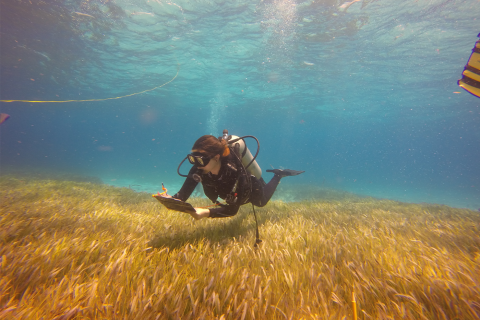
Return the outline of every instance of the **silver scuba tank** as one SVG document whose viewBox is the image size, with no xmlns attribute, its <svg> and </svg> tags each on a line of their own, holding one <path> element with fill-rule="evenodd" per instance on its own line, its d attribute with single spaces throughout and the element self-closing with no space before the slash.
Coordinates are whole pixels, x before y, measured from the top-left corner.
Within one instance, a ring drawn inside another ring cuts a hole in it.
<svg viewBox="0 0 480 320">
<path fill-rule="evenodd" d="M 248 165 L 247 171 L 258 179 L 260 179 L 262 175 L 261 169 L 255 159 L 251 164 L 253 157 L 250 151 L 246 145 L 244 140 L 240 139 L 232 143 L 228 141 L 234 141 L 240 137 L 233 135 L 228 135 L 228 130 L 224 129 L 222 138 L 226 140 L 229 145 L 235 150 L 236 149 L 238 150 L 242 161 L 242 163 L 245 167 Z"/>
</svg>

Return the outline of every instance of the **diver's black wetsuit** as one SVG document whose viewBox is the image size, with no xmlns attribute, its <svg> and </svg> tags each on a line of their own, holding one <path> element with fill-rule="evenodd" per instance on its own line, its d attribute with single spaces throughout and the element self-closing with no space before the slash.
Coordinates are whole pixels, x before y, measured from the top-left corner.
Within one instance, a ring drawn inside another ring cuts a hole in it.
<svg viewBox="0 0 480 320">
<path fill-rule="evenodd" d="M 250 202 L 259 207 L 265 206 L 272 196 L 276 189 L 280 181 L 281 177 L 276 174 L 267 185 L 262 178 L 260 180 L 252 175 L 250 176 L 251 186 L 251 194 L 249 188 L 248 177 L 246 176 L 238 158 L 231 153 L 229 156 L 222 158 L 220 171 L 217 176 L 211 173 L 206 174 L 195 166 L 192 167 L 181 189 L 172 197 L 185 201 L 188 199 L 194 190 L 198 183 L 193 179 L 192 175 L 196 173 L 200 175 L 202 179 L 202 183 L 205 194 L 212 202 L 216 202 L 219 196 L 221 199 L 232 198 L 234 200 L 227 201 L 227 205 L 221 204 L 217 207 L 210 209 L 210 218 L 227 217 L 235 215 L 238 211 L 240 206 Z M 233 192 L 233 189 L 238 180 L 237 188 Z"/>
</svg>

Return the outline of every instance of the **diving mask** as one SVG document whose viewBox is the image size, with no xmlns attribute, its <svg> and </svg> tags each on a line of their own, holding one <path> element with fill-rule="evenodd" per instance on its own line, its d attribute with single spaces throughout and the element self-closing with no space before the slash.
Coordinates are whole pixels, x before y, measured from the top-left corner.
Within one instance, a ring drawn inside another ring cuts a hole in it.
<svg viewBox="0 0 480 320">
<path fill-rule="evenodd" d="M 210 162 L 211 158 L 207 156 L 196 153 L 192 153 L 187 156 L 187 157 L 190 163 L 199 167 L 205 167 Z"/>
</svg>

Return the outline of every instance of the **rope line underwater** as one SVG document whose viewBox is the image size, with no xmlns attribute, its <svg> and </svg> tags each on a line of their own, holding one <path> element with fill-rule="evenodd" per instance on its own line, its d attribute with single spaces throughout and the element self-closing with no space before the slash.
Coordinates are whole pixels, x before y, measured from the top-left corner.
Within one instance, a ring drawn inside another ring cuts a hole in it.
<svg viewBox="0 0 480 320">
<path fill-rule="evenodd" d="M 80 102 L 94 102 L 111 100 L 120 99 L 133 96 L 142 94 L 151 91 L 155 90 L 164 86 L 172 82 L 178 76 L 180 68 L 180 64 L 177 64 L 177 71 L 175 75 L 171 80 L 153 88 L 144 90 L 140 92 L 133 93 L 121 96 L 99 99 L 95 99 L 73 100 L 54 100 L 50 101 L 46 100 L 37 100 L 39 101 L 31 100 L 0 100 L 0 102 L 13 102 L 36 103 L 57 103 Z"/>
</svg>

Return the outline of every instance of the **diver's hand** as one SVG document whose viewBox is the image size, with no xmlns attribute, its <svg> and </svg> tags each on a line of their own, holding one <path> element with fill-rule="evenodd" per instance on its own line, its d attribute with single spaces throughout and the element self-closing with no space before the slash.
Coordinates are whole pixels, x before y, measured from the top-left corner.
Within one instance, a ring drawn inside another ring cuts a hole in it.
<svg viewBox="0 0 480 320">
<path fill-rule="evenodd" d="M 190 214 L 197 220 L 201 220 L 199 219 L 205 218 L 210 216 L 210 210 L 205 208 L 194 208 L 196 212 Z"/>
<path fill-rule="evenodd" d="M 162 194 L 158 193 L 158 195 L 164 198 L 174 198 L 170 195 L 166 194 Z"/>
</svg>

